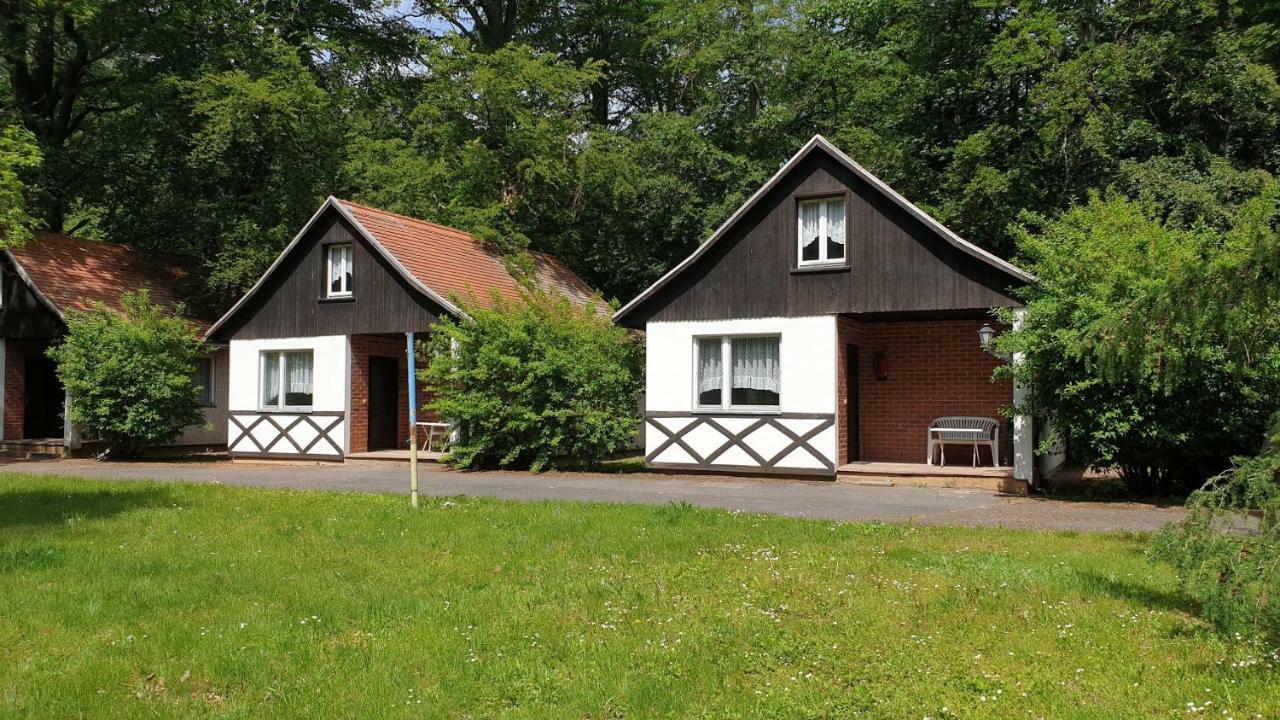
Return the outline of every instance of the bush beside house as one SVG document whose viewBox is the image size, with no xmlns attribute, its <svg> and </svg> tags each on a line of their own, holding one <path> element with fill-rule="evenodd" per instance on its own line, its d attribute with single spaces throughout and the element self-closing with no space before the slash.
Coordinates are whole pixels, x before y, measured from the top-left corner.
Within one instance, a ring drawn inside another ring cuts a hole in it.
<svg viewBox="0 0 1280 720">
<path fill-rule="evenodd" d="M 70 397 L 70 419 L 85 432 L 107 444 L 107 455 L 114 458 L 137 457 L 145 447 L 172 442 L 186 427 L 203 421 L 198 405 L 201 389 L 193 377 L 197 358 L 204 352 L 195 326 L 152 303 L 146 290 L 123 295 L 123 315 L 100 305 L 91 311 L 70 311 L 67 315 L 68 333 L 63 341 L 48 351 L 57 364 L 57 372 Z"/>
<path fill-rule="evenodd" d="M 431 395 L 430 408 L 458 425 L 460 436 L 451 449 L 451 460 L 463 468 L 528 468 L 538 472 L 566 460 L 576 463 L 596 461 L 625 449 L 635 436 L 638 421 L 636 399 L 639 388 L 640 349 L 627 332 L 614 326 L 608 316 L 594 307 L 578 307 L 561 295 L 526 290 L 523 304 L 495 299 L 494 307 L 464 305 L 469 321 L 442 320 L 428 344 L 429 362 L 420 375 Z"/>
<path fill-rule="evenodd" d="M 1242 201 L 1221 204 L 1217 223 L 1179 220 L 1176 213 L 1154 202 L 1096 198 L 1054 220 L 1032 217 L 1020 237 L 1021 250 L 1039 281 L 1027 290 L 1027 310 L 1017 330 L 998 339 L 1000 350 L 1024 353 L 1026 362 L 1005 369 L 1020 374 L 1031 391 L 1028 410 L 1051 418 L 1076 461 L 1102 468 L 1117 468 L 1132 491 L 1145 492 L 1195 487 L 1230 465 L 1231 457 L 1256 454 L 1280 392 L 1280 237 L 1277 233 L 1279 188 L 1273 180 Z"/>
</svg>

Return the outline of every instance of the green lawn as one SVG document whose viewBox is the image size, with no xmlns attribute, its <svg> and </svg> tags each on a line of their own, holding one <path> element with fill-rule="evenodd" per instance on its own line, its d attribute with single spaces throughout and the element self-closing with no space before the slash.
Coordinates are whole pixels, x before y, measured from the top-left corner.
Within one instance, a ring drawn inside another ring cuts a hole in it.
<svg viewBox="0 0 1280 720">
<path fill-rule="evenodd" d="M 417 513 L 398 497 L 0 476 L 0 717 L 111 717 L 772 718 L 1084 718 L 1279 717 L 1277 659 L 1246 643 L 1221 639 L 1194 615 L 1165 570 L 1147 562 L 1143 537 L 813 522 L 689 508 L 428 499 Z"/>
</svg>

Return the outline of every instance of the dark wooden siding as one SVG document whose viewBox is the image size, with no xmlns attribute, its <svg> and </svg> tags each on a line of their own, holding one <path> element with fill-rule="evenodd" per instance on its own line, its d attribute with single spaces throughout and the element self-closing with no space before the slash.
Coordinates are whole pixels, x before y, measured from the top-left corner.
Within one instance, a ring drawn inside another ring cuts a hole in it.
<svg viewBox="0 0 1280 720">
<path fill-rule="evenodd" d="M 3 274 L 3 305 L 0 309 L 0 337 L 12 339 L 48 339 L 60 337 L 65 333 L 65 326 L 61 319 L 40 300 L 36 296 L 25 282 L 15 271 L 13 264 L 6 255 L 0 263 L 0 270 Z"/>
<path fill-rule="evenodd" d="M 380 333 L 421 332 L 429 329 L 444 311 L 411 285 L 351 228 L 335 210 L 330 209 L 319 219 L 246 305 L 217 332 L 214 340 L 249 339 Z M 353 291 L 351 300 L 328 300 L 324 299 L 327 270 L 324 247 L 333 243 L 351 243 L 353 247 Z"/>
<path fill-rule="evenodd" d="M 945 314 L 1021 304 L 1008 292 L 1017 281 L 1005 273 L 961 251 L 820 149 L 815 151 L 786 176 L 709 251 L 624 319 L 627 326 L 642 327 L 644 322 L 857 313 L 897 315 L 923 313 Z M 796 270 L 797 198 L 846 192 L 849 269 L 816 272 Z"/>
</svg>

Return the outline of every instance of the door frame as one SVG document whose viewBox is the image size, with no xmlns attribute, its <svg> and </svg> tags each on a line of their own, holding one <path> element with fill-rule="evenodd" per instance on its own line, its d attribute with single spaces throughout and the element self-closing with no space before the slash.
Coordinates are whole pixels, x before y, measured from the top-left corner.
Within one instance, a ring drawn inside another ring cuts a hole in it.
<svg viewBox="0 0 1280 720">
<path fill-rule="evenodd" d="M 846 446 L 846 457 L 842 460 L 847 463 L 860 461 L 860 366 L 859 362 L 860 346 L 848 342 L 844 347 L 844 362 L 841 371 L 845 377 L 845 421 L 844 425 Z"/>
</svg>

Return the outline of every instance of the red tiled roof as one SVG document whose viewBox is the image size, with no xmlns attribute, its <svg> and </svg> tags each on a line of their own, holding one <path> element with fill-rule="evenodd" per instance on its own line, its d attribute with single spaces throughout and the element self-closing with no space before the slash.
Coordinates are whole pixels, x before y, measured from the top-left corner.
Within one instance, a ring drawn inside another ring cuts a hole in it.
<svg viewBox="0 0 1280 720">
<path fill-rule="evenodd" d="M 173 309 L 181 301 L 176 289 L 177 282 L 185 273 L 174 265 L 157 261 L 130 247 L 120 244 L 80 239 L 57 234 L 40 232 L 26 246 L 8 248 L 10 252 L 38 290 L 62 312 L 72 309 L 87 310 L 98 302 L 115 311 L 122 311 L 121 296 L 124 292 L 147 289 L 154 304 Z M 209 323 L 195 320 L 202 328 Z"/>
<path fill-rule="evenodd" d="M 492 292 L 496 291 L 501 298 L 516 301 L 520 299 L 519 286 L 498 252 L 483 245 L 466 232 L 417 219 L 365 206 L 346 200 L 338 200 L 342 207 L 398 261 L 417 280 L 447 300 L 454 295 L 487 307 L 492 305 Z M 602 303 L 598 295 L 558 259 L 545 253 L 531 252 L 535 282 L 544 289 L 558 290 L 579 304 Z"/>
</svg>

